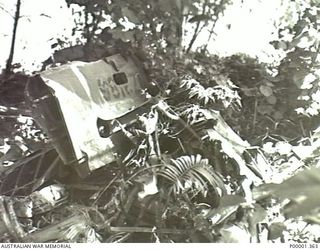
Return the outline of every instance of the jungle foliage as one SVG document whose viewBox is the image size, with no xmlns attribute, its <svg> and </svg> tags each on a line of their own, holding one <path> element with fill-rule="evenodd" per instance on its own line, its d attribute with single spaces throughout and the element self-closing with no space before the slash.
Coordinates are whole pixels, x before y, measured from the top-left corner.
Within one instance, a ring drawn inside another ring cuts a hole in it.
<svg viewBox="0 0 320 250">
<path fill-rule="evenodd" d="M 319 115 L 320 105 L 319 72 L 319 25 L 320 7 L 318 1 L 311 1 L 304 5 L 299 5 L 300 1 L 293 1 L 288 6 L 288 17 L 279 23 L 279 39 L 271 43 L 286 54 L 278 65 L 267 65 L 245 55 L 239 54 L 224 58 L 209 54 L 206 45 L 199 48 L 194 47 L 199 34 L 204 29 L 210 29 L 208 42 L 215 37 L 214 27 L 232 0 L 201 0 L 197 1 L 179 0 L 108 0 L 65 0 L 71 6 L 79 6 L 74 33 L 82 36 L 77 45 L 81 46 L 81 53 L 71 55 L 78 60 L 90 61 L 116 53 L 127 55 L 133 53 L 138 56 L 150 80 L 159 94 L 150 98 L 151 108 L 137 117 L 137 122 L 121 127 L 133 147 L 119 154 L 119 161 L 91 177 L 97 183 L 102 183 L 99 188 L 82 184 L 65 184 L 69 194 L 67 205 L 59 207 L 32 222 L 45 225 L 63 214 L 70 214 L 75 207 L 89 218 L 89 229 L 78 226 L 70 237 L 70 231 L 59 235 L 58 241 L 146 242 L 319 242 L 320 238 L 311 230 L 319 230 L 319 200 L 317 194 L 320 184 L 319 155 Z M 2 138 L 11 138 L 12 145 L 24 145 L 29 151 L 19 153 L 19 158 L 51 142 L 29 118 L 27 125 L 13 118 L 1 116 L 2 124 L 14 124 L 16 130 L 3 132 Z M 11 99 L 7 93 L 13 85 L 23 85 L 16 75 L 12 76 L 5 75 L 1 83 L 1 108 L 15 107 L 11 111 L 14 118 L 23 104 L 23 94 L 16 92 Z M 63 63 L 69 59 L 68 40 L 59 40 L 53 46 L 59 56 L 57 63 Z M 299 12 L 297 20 L 290 19 L 290 13 L 295 11 Z M 132 27 L 125 27 L 129 20 Z M 28 110 L 24 108 L 24 115 L 28 115 Z M 106 25 L 108 19 L 112 25 Z"/>
</svg>

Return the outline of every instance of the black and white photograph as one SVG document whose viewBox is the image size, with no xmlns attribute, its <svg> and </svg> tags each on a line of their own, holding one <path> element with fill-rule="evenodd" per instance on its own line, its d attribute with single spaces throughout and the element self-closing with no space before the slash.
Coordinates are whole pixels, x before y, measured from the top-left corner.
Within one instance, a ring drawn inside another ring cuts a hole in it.
<svg viewBox="0 0 320 250">
<path fill-rule="evenodd" d="M 75 248 L 89 244 L 107 249 L 110 243 L 221 243 L 229 245 L 259 246 L 313 249 L 320 247 L 320 0 L 0 0 L 0 248 Z M 216 246 L 204 244 L 211 249 Z"/>
</svg>

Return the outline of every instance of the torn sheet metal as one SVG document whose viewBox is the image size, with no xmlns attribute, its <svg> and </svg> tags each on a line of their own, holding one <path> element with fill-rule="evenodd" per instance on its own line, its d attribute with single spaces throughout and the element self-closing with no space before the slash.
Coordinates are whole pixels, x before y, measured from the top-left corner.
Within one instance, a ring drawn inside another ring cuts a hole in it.
<svg viewBox="0 0 320 250">
<path fill-rule="evenodd" d="M 143 90 L 149 86 L 144 75 L 134 59 L 130 58 L 125 58 L 120 55 L 115 55 L 98 61 L 88 63 L 82 62 L 74 62 L 42 72 L 40 76 L 43 82 L 52 89 L 52 91 L 58 102 L 59 106 L 72 146 L 73 152 L 69 153 L 74 155 L 75 161 L 86 158 L 90 172 L 115 160 L 115 148 L 110 137 L 102 138 L 99 133 L 97 126 L 97 119 L 111 120 L 122 116 L 134 109 L 144 104 L 147 100 Z M 63 160 L 68 157 L 62 157 Z M 43 114 L 49 116 L 51 114 Z"/>
</svg>

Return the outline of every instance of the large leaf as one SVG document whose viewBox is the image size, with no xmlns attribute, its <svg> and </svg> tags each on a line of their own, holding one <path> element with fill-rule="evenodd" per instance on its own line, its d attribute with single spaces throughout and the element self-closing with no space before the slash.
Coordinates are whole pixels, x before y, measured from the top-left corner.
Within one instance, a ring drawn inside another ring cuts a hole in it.
<svg viewBox="0 0 320 250">
<path fill-rule="evenodd" d="M 262 185 L 256 189 L 254 193 L 256 200 L 264 196 L 273 195 L 278 197 L 284 200 L 289 199 L 292 201 L 285 206 L 284 212 L 287 217 L 293 217 L 302 216 L 306 215 L 314 209 L 320 206 L 319 194 L 318 193 L 320 189 L 320 169 L 314 168 L 302 171 L 280 184 L 266 184 Z"/>
<path fill-rule="evenodd" d="M 226 220 L 227 219 L 235 213 L 240 205 L 240 204 L 245 203 L 245 199 L 241 196 L 235 195 L 225 195 L 221 197 L 219 207 L 211 209 L 206 216 L 209 220 L 210 219 L 213 224 L 219 224 Z"/>
<path fill-rule="evenodd" d="M 222 191 L 224 194 L 225 190 L 224 183 L 222 178 L 213 168 L 209 163 L 207 159 L 202 159 L 201 155 L 182 156 L 176 159 L 172 159 L 170 164 L 166 163 L 157 171 L 157 175 L 162 177 L 168 180 L 172 184 L 171 189 L 174 193 L 181 193 L 196 187 L 200 191 L 205 192 L 208 188 L 208 184 L 215 188 L 218 192 Z"/>
</svg>

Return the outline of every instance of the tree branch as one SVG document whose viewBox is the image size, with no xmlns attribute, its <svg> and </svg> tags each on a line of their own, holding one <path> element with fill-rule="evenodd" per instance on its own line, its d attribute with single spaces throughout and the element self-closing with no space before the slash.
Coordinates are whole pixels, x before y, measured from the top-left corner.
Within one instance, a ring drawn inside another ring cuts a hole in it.
<svg viewBox="0 0 320 250">
<path fill-rule="evenodd" d="M 211 28 L 209 32 L 209 36 L 206 45 L 205 43 L 204 51 L 208 50 L 207 49 L 207 47 L 214 33 L 214 29 L 218 20 L 218 15 L 222 12 L 218 11 L 219 12 L 215 13 L 216 18 L 213 22 Z M 218 10 L 222 9 L 222 6 L 227 3 L 225 3 L 225 0 L 222 0 L 219 5 L 217 9 Z"/>
<path fill-rule="evenodd" d="M 194 33 L 186 51 L 186 53 L 190 53 L 189 52 L 191 49 L 194 43 L 200 32 L 201 32 L 205 25 L 203 25 L 200 29 L 200 25 L 202 21 L 200 20 L 198 20 L 196 26 Z M 204 6 L 203 4 L 202 15 L 206 14 L 205 13 L 205 12 L 207 5 L 208 1 L 205 1 Z"/>
<path fill-rule="evenodd" d="M 9 11 L 4 8 L 2 4 L 0 5 L 0 9 L 9 15 L 10 15 L 13 19 L 14 17 Z"/>
<path fill-rule="evenodd" d="M 9 74 L 11 72 L 12 64 L 14 53 L 14 52 L 16 37 L 18 23 L 20 16 L 20 14 L 21 0 L 17 0 L 16 9 L 16 11 L 14 19 L 13 33 L 12 36 L 10 52 L 6 65 L 5 74 Z"/>
<path fill-rule="evenodd" d="M 204 47 L 204 51 L 208 50 L 207 49 L 207 47 L 214 33 L 214 29 L 217 22 L 218 18 L 217 19 L 213 21 L 213 23 L 209 32 L 209 36 L 207 42 Z"/>
</svg>

